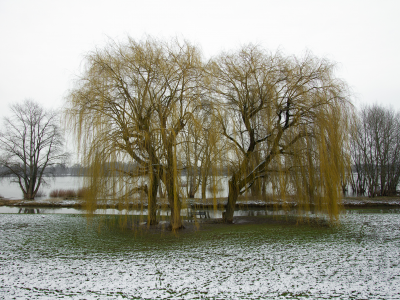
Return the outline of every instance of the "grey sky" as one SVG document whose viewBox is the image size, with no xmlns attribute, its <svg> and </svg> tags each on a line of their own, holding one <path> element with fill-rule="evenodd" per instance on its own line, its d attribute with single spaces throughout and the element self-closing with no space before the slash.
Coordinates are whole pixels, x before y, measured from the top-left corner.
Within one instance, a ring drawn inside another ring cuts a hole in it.
<svg viewBox="0 0 400 300">
<path fill-rule="evenodd" d="M 316 55 L 326 57 L 338 63 L 337 75 L 347 81 L 355 95 L 356 105 L 363 103 L 380 103 L 400 110 L 400 86 L 399 82 L 400 52 L 400 1 L 357 1 L 345 0 L 325 1 L 319 0 L 311 1 L 256 1 L 252 0 L 242 1 L 193 1 L 163 0 L 132 1 L 124 0 L 102 1 L 67 0 L 36 1 L 0 0 L 0 92 L 1 116 L 7 111 L 7 105 L 30 97 L 48 107 L 58 108 L 62 106 L 64 97 L 78 74 L 85 53 L 105 44 L 109 37 L 121 41 L 128 35 L 140 39 L 146 34 L 165 39 L 177 36 L 188 40 L 201 46 L 206 58 L 217 54 L 221 51 L 234 49 L 245 43 L 257 43 L 273 51 L 279 48 L 286 54 L 300 55 L 308 49 Z"/>
</svg>

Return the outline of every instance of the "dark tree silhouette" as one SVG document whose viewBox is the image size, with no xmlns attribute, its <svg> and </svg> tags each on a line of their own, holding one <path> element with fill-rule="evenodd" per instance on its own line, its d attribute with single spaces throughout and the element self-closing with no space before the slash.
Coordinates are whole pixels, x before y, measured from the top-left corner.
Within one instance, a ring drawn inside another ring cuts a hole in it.
<svg viewBox="0 0 400 300">
<path fill-rule="evenodd" d="M 64 161 L 69 155 L 63 151 L 63 138 L 60 132 L 58 115 L 56 111 L 46 110 L 36 103 L 31 100 L 26 100 L 21 104 L 15 104 L 11 106 L 12 114 L 10 118 L 4 118 L 4 124 L 3 129 L 0 135 L 0 149 L 2 152 L 0 162 L 3 167 L 0 175 L 3 177 L 8 176 L 13 182 L 17 182 L 22 190 L 24 199 L 34 199 L 40 187 L 45 181 L 46 177 L 52 175 L 52 166 Z"/>
</svg>

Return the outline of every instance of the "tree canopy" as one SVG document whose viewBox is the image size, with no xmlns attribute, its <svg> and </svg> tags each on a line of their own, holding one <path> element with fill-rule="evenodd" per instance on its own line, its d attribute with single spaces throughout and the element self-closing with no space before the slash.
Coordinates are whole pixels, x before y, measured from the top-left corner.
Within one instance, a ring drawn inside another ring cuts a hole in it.
<svg viewBox="0 0 400 300">
<path fill-rule="evenodd" d="M 229 183 L 229 193 L 225 221 L 232 222 L 234 209 L 238 195 L 243 193 L 259 179 L 268 176 L 273 188 L 282 200 L 289 194 L 294 195 L 299 207 L 309 210 L 311 206 L 318 211 L 325 211 L 332 217 L 337 216 L 340 197 L 338 187 L 350 163 L 342 151 L 347 141 L 348 125 L 347 112 L 350 107 L 345 83 L 333 77 L 334 65 L 325 59 L 319 59 L 308 52 L 303 59 L 292 56 L 286 57 L 279 53 L 272 54 L 258 47 L 249 45 L 233 53 L 225 53 L 214 59 L 208 65 L 208 73 L 210 77 L 210 96 L 215 105 L 214 113 L 218 115 L 221 134 L 235 149 L 232 155 L 234 171 Z"/>
<path fill-rule="evenodd" d="M 255 187 L 261 181 L 269 185 L 273 197 L 283 200 L 291 195 L 303 210 L 313 210 L 329 214 L 333 219 L 337 216 L 342 182 L 350 162 L 345 152 L 348 130 L 348 113 L 351 109 L 345 83 L 334 77 L 334 64 L 307 53 L 303 58 L 268 52 L 260 47 L 249 45 L 231 53 L 224 53 L 205 62 L 200 49 L 186 41 L 165 42 L 149 37 L 140 42 L 130 39 L 124 43 L 111 42 L 103 49 L 98 49 L 85 56 L 86 68 L 67 98 L 66 112 L 69 124 L 75 131 L 83 164 L 88 171 L 90 191 L 87 197 L 88 207 L 94 209 L 99 205 L 114 201 L 120 205 L 146 196 L 148 209 L 148 225 L 157 223 L 156 209 L 158 201 L 165 196 L 171 212 L 171 229 L 177 229 L 182 227 L 180 212 L 185 196 L 192 197 L 201 183 L 203 192 L 210 176 L 219 174 L 212 169 L 230 168 L 229 195 L 224 220 L 231 223 L 238 196 Z M 187 178 L 185 183 L 180 180 L 184 171 Z M 185 191 L 181 188 L 184 184 L 192 186 Z"/>
<path fill-rule="evenodd" d="M 180 211 L 181 205 L 178 188 L 178 164 L 176 152 L 180 138 L 188 122 L 192 121 L 200 107 L 201 92 L 199 88 L 202 74 L 202 63 L 199 50 L 187 42 L 181 44 L 177 42 L 165 43 L 150 38 L 139 43 L 131 39 L 124 45 L 112 43 L 105 49 L 95 51 L 87 56 L 87 70 L 76 88 L 70 93 L 68 114 L 77 134 L 83 155 L 85 165 L 91 166 L 91 179 L 92 193 L 89 198 L 96 201 L 90 201 L 97 206 L 97 200 L 110 197 L 124 201 L 140 190 L 144 191 L 148 194 L 149 216 L 148 222 L 153 225 L 156 221 L 156 197 L 160 179 L 165 187 L 172 212 L 173 228 L 181 227 Z M 101 164 L 114 161 L 125 161 L 132 164 L 130 171 L 117 168 L 108 169 L 108 174 L 101 173 Z M 141 176 L 147 176 L 149 181 L 145 183 L 141 180 Z"/>
</svg>

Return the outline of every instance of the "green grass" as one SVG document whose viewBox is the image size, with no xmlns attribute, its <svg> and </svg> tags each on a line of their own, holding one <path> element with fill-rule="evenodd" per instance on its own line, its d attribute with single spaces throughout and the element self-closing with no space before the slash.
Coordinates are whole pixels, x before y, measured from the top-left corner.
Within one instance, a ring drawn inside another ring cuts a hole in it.
<svg viewBox="0 0 400 300">
<path fill-rule="evenodd" d="M 61 233 L 52 238 L 53 247 L 81 252 L 81 249 L 86 249 L 86 253 L 104 252 L 113 253 L 140 251 L 151 251 L 155 249 L 162 251 L 183 247 L 198 246 L 204 244 L 253 245 L 280 241 L 285 242 L 307 242 L 317 239 L 324 239 L 328 236 L 336 233 L 338 229 L 306 224 L 297 225 L 291 222 L 275 224 L 244 224 L 240 225 L 218 224 L 212 224 L 200 225 L 199 229 L 185 229 L 174 233 L 166 230 L 149 230 L 145 227 L 131 229 L 121 228 L 124 218 L 117 216 L 95 216 L 84 225 L 83 219 L 79 228 L 71 224 L 60 229 Z M 82 218 L 82 216 L 65 216 L 65 218 Z M 139 217 L 136 217 L 129 221 L 143 220 Z M 40 240 L 46 236 L 39 236 Z"/>
<path fill-rule="evenodd" d="M 25 221 L 17 225 L 23 242 L 21 251 L 25 252 L 33 248 L 38 251 L 40 256 L 55 256 L 71 254 L 78 255 L 86 255 L 98 253 L 114 254 L 153 251 L 167 251 L 172 249 L 187 248 L 208 245 L 233 245 L 242 247 L 253 246 L 276 242 L 287 244 L 294 243 L 306 243 L 329 239 L 344 231 L 340 228 L 319 226 L 314 224 L 297 224 L 292 220 L 279 216 L 274 219 L 275 223 L 255 224 L 201 224 L 198 228 L 194 225 L 190 228 L 175 232 L 164 230 L 147 229 L 145 226 L 132 228 L 131 224 L 145 220 L 144 216 L 135 216 L 128 218 L 117 216 L 104 215 L 100 216 L 96 215 L 88 219 L 82 215 L 48 215 L 39 219 L 42 224 L 25 226 Z M 127 221 L 128 226 L 121 227 Z M 273 218 L 269 216 L 260 218 Z"/>
</svg>

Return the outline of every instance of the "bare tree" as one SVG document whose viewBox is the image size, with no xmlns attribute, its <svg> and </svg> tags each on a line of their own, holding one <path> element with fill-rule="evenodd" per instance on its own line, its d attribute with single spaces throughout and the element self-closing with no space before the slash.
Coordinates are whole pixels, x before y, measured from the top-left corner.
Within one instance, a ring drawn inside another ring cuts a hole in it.
<svg viewBox="0 0 400 300">
<path fill-rule="evenodd" d="M 360 195 L 367 193 L 369 197 L 394 195 L 398 192 L 396 191 L 400 178 L 400 114 L 391 110 L 377 105 L 363 107 L 354 122 L 353 126 L 351 145 L 351 154 L 355 171 L 352 183 L 353 191 Z"/>
<path fill-rule="evenodd" d="M 52 176 L 52 166 L 64 162 L 69 155 L 63 151 L 63 138 L 60 133 L 59 120 L 57 112 L 43 109 L 40 105 L 30 100 L 27 100 L 20 104 L 11 105 L 12 117 L 8 118 L 4 118 L 4 127 L 0 136 L 0 147 L 2 154 L 0 162 L 4 167 L 1 176 L 8 176 L 13 181 L 18 183 L 23 193 L 24 199 L 34 199 L 41 185 L 46 182 L 46 177 Z"/>
</svg>

